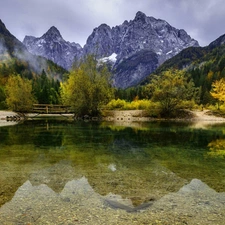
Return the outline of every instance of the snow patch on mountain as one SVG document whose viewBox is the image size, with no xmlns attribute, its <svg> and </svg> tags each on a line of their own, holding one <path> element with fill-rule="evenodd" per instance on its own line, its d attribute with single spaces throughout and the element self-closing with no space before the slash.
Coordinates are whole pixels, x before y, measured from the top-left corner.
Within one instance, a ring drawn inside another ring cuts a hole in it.
<svg viewBox="0 0 225 225">
<path fill-rule="evenodd" d="M 99 59 L 99 62 L 103 62 L 103 63 L 107 62 L 111 61 L 109 62 L 115 63 L 117 60 L 117 54 L 116 53 L 112 53 L 110 56 Z"/>
</svg>

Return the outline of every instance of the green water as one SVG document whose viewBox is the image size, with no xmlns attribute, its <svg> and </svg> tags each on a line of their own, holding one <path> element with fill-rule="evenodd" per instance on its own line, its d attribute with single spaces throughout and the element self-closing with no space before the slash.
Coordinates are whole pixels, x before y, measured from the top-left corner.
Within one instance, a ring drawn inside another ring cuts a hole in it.
<svg viewBox="0 0 225 225">
<path fill-rule="evenodd" d="M 0 206 L 11 200 L 19 187 L 29 180 L 34 187 L 44 183 L 57 193 L 61 192 L 67 182 L 83 177 L 87 178 L 88 182 L 95 192 L 103 196 L 112 193 L 131 199 L 135 206 L 152 199 L 156 200 L 170 192 L 175 192 L 194 178 L 198 178 L 218 192 L 225 192 L 225 124 L 211 125 L 199 128 L 190 123 L 178 122 L 158 122 L 138 123 L 125 126 L 110 123 L 86 122 L 73 122 L 54 120 L 37 120 L 35 121 L 27 121 L 21 124 L 13 126 L 0 127 Z"/>
</svg>

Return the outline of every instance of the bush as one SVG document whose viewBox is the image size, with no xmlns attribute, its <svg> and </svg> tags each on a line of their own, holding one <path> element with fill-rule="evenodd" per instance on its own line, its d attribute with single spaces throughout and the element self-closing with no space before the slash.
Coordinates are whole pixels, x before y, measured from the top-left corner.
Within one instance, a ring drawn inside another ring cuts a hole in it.
<svg viewBox="0 0 225 225">
<path fill-rule="evenodd" d="M 194 109 L 198 107 L 195 102 L 194 100 L 185 100 L 187 101 L 182 101 L 178 108 L 186 109 L 190 109 L 190 110 Z"/>
<path fill-rule="evenodd" d="M 130 102 L 126 102 L 125 100 L 117 99 L 118 100 L 113 99 L 107 104 L 106 108 L 110 109 L 111 110 L 115 109 L 126 110 L 148 110 L 151 105 L 151 102 L 148 100 L 138 100 Z"/>
<path fill-rule="evenodd" d="M 116 100 L 114 99 L 112 100 L 108 103 L 106 107 L 111 110 L 116 109 L 123 109 L 126 104 L 126 101 L 124 100 L 118 99 Z"/>
<path fill-rule="evenodd" d="M 220 106 L 220 111 L 225 114 L 225 104 L 224 104 Z"/>
<path fill-rule="evenodd" d="M 139 100 L 139 105 L 138 109 L 143 110 L 148 110 L 151 106 L 152 103 L 148 100 L 142 99 L 144 100 Z"/>
</svg>

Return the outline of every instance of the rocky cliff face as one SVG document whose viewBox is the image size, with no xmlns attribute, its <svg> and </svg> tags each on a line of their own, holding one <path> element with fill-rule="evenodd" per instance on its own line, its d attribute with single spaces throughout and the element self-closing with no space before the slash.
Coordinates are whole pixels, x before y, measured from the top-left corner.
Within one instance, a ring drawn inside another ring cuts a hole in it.
<svg viewBox="0 0 225 225">
<path fill-rule="evenodd" d="M 95 54 L 99 57 L 103 57 L 111 55 L 114 51 L 118 55 L 118 59 L 130 57 L 134 53 L 143 49 L 148 50 L 154 51 L 158 56 L 160 64 L 167 59 L 181 51 L 181 50 L 190 46 L 199 46 L 197 41 L 193 39 L 183 30 L 179 30 L 171 26 L 165 21 L 151 17 L 147 17 L 143 12 L 137 12 L 135 19 L 129 22 L 125 21 L 122 25 L 111 28 L 105 24 L 100 25 L 99 27 L 94 29 L 93 33 L 90 35 L 84 48 L 84 54 L 88 54 L 91 53 Z"/>
<path fill-rule="evenodd" d="M 184 30 L 180 30 L 173 27 L 163 20 L 147 17 L 143 12 L 138 12 L 133 20 L 124 22 L 123 24 L 112 28 L 105 24 L 103 24 L 93 30 L 92 34 L 88 38 L 86 43 L 83 49 L 77 44 L 64 41 L 59 32 L 54 26 L 45 34 L 40 38 L 28 37 L 26 36 L 23 42 L 31 53 L 38 55 L 44 56 L 67 69 L 71 68 L 74 58 L 79 59 L 84 57 L 90 54 L 94 54 L 100 61 L 108 61 L 112 68 L 114 85 L 120 88 L 125 88 L 136 85 L 144 78 L 154 71 L 156 68 L 168 59 L 174 56 L 184 49 L 191 46 L 199 46 L 198 42 L 190 37 Z"/>
<path fill-rule="evenodd" d="M 212 48 L 218 47 L 225 44 L 225 34 L 221 36 L 214 41 L 210 43 L 208 47 L 210 48 L 208 49 L 214 49 Z"/>
<path fill-rule="evenodd" d="M 63 74 L 66 72 L 65 70 L 52 62 L 47 60 L 43 57 L 34 55 L 29 52 L 24 44 L 20 41 L 13 35 L 9 31 L 0 19 L 0 62 L 2 59 L 5 68 L 4 72 L 4 76 L 8 77 L 12 73 L 18 74 L 17 73 L 22 75 L 26 77 L 32 78 L 34 74 L 36 75 L 41 74 L 43 70 L 47 71 L 48 68 L 48 74 L 57 79 L 62 79 Z"/>
<path fill-rule="evenodd" d="M 93 30 L 93 32 L 89 37 L 83 51 L 83 55 L 94 54 L 99 58 L 108 57 L 113 54 L 117 54 L 116 61 L 113 65 L 114 79 L 114 83 L 116 87 L 124 88 L 138 84 L 140 81 L 151 73 L 160 65 L 168 59 L 174 56 L 182 50 L 191 46 L 199 46 L 198 42 L 190 37 L 185 31 L 174 28 L 165 21 L 151 17 L 147 17 L 144 13 L 138 12 L 133 20 L 129 21 L 125 21 L 122 25 L 111 28 L 107 25 L 103 24 Z"/>
<path fill-rule="evenodd" d="M 11 55 L 12 56 L 19 52 L 22 52 L 27 51 L 26 47 L 14 36 L 8 31 L 4 23 L 0 20 L 0 55 L 3 54 L 7 53 Z"/>
<path fill-rule="evenodd" d="M 70 69 L 74 61 L 74 58 L 79 56 L 80 54 L 80 50 L 81 52 L 82 48 L 79 44 L 73 43 L 68 42 L 63 39 L 60 33 L 57 28 L 53 26 L 45 33 L 42 37 L 38 38 L 31 36 L 26 36 L 23 41 L 24 44 L 31 53 L 37 55 L 43 56 L 61 66 L 66 69 Z"/>
</svg>

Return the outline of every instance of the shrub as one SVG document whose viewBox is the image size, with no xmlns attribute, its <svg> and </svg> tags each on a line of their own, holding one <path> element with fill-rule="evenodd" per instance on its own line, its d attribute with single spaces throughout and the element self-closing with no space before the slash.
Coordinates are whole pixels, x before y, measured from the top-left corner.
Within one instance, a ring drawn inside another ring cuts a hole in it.
<svg viewBox="0 0 225 225">
<path fill-rule="evenodd" d="M 182 101 L 178 108 L 187 109 L 191 109 L 189 110 L 197 108 L 197 106 L 194 100 L 186 100 Z"/>
<path fill-rule="evenodd" d="M 111 110 L 115 109 L 128 110 L 148 110 L 150 108 L 151 104 L 152 103 L 148 100 L 137 100 L 130 102 L 126 102 L 125 100 L 117 99 L 118 100 L 113 99 L 107 104 L 106 108 L 110 109 Z"/>
<path fill-rule="evenodd" d="M 126 101 L 124 100 L 118 99 L 116 100 L 114 99 L 112 100 L 108 103 L 106 107 L 109 109 L 113 110 L 114 109 L 123 109 L 126 104 Z"/>
</svg>

